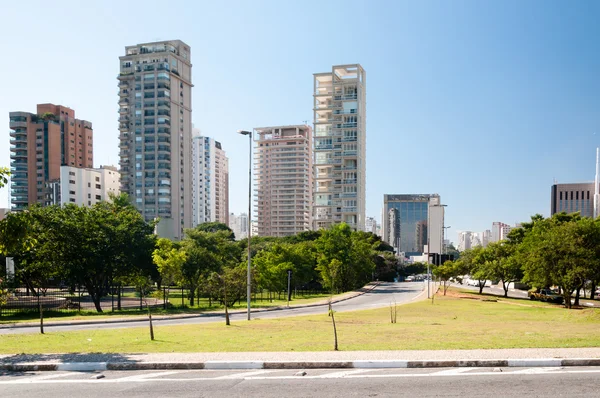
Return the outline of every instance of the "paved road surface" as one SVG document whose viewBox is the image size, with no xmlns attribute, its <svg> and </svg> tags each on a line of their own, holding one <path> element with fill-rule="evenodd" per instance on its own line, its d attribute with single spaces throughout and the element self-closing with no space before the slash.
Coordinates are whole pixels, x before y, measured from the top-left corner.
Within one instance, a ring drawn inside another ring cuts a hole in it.
<svg viewBox="0 0 600 398">
<path fill-rule="evenodd" d="M 306 376 L 299 376 L 297 370 L 264 370 L 230 371 L 201 370 L 185 371 L 109 371 L 101 373 L 73 372 L 51 372 L 11 373 L 0 375 L 0 397 L 30 397 L 49 398 L 70 396 L 91 398 L 122 397 L 268 397 L 442 397 L 551 397 L 588 398 L 598 396 L 598 380 L 600 368 L 457 368 L 439 369 L 349 369 L 307 370 Z"/>
<path fill-rule="evenodd" d="M 509 289 L 508 293 L 508 297 L 513 298 L 528 299 L 528 292 L 523 290 L 513 289 Z M 484 287 L 483 293 L 491 294 L 499 296 L 504 296 L 504 291 L 501 285 L 498 286 Z M 600 302 L 580 297 L 580 304 L 584 306 L 593 307 L 600 307 Z M 468 286 L 464 284 L 462 285 L 452 285 L 459 288 L 471 290 L 478 292 L 479 288 L 475 286 Z M 572 301 L 574 302 L 574 298 Z"/>
<path fill-rule="evenodd" d="M 335 311 L 351 311 L 389 306 L 390 302 L 405 303 L 413 300 L 421 294 L 427 295 L 423 289 L 426 285 L 421 282 L 405 283 L 388 283 L 384 282 L 371 291 L 357 297 L 338 303 L 334 305 Z M 268 311 L 253 313 L 252 317 L 256 319 L 265 319 L 304 315 L 322 314 L 328 312 L 327 304 L 318 306 L 294 308 Z M 47 326 L 44 329 L 49 332 L 76 330 L 125 328 L 146 326 L 147 320 L 142 321 L 104 324 L 82 325 Z M 207 316 L 184 319 L 160 320 L 153 321 L 157 325 L 170 325 L 193 324 L 211 322 L 222 322 L 224 318 L 220 316 Z M 24 328 L 0 329 L 0 334 L 39 333 L 39 326 Z M 231 314 L 232 321 L 246 320 L 246 313 Z"/>
</svg>

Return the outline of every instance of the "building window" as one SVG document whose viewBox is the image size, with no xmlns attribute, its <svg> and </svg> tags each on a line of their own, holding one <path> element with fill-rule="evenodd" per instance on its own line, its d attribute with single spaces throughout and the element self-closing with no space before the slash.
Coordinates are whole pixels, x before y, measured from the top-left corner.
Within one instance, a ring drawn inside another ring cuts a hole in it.
<svg viewBox="0 0 600 398">
<path fill-rule="evenodd" d="M 88 193 L 88 199 L 91 199 L 91 195 L 92 194 Z"/>
<path fill-rule="evenodd" d="M 77 193 L 74 191 L 69 191 L 70 196 L 71 195 L 75 195 Z"/>
<path fill-rule="evenodd" d="M 75 203 L 75 199 L 74 198 L 70 198 L 69 200 L 71 203 Z"/>
<path fill-rule="evenodd" d="M 573 200 L 573 195 L 574 197 L 573 192 L 573 191 L 570 191 L 570 200 Z"/>
<path fill-rule="evenodd" d="M 577 191 L 575 192 L 576 200 L 579 200 L 579 191 Z"/>
<path fill-rule="evenodd" d="M 97 184 L 95 185 L 96 189 L 101 189 L 101 185 L 99 184 Z"/>
<path fill-rule="evenodd" d="M 75 176 L 75 172 L 70 171 L 69 174 L 71 176 Z"/>
<path fill-rule="evenodd" d="M 590 191 L 587 191 L 587 200 L 591 199 L 590 198 Z"/>
<path fill-rule="evenodd" d="M 95 196 L 96 200 L 101 200 L 101 196 L 99 195 L 97 195 Z"/>
<path fill-rule="evenodd" d="M 560 195 L 560 200 L 563 200 L 563 193 L 561 190 L 559 197 Z"/>
<path fill-rule="evenodd" d="M 70 185 L 71 184 L 75 184 L 75 180 L 69 180 Z"/>
<path fill-rule="evenodd" d="M 100 177 L 95 177 L 95 181 L 98 182 L 100 181 Z"/>
</svg>

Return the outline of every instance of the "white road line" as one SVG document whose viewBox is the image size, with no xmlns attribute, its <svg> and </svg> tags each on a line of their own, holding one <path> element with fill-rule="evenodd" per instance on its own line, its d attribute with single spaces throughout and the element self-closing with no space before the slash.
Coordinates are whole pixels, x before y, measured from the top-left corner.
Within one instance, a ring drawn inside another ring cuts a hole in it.
<svg viewBox="0 0 600 398">
<path fill-rule="evenodd" d="M 328 373 L 321 375 L 317 376 L 317 378 L 342 378 L 361 373 L 371 372 L 377 370 L 381 370 L 379 369 L 356 369 L 354 370 L 342 371 L 338 372 Z"/>
<path fill-rule="evenodd" d="M 130 381 L 144 381 L 144 379 L 154 378 L 157 377 L 171 375 L 175 374 L 186 373 L 186 371 L 180 371 L 182 370 L 178 371 L 167 371 L 152 373 L 145 373 L 119 378 L 116 380 L 125 382 Z"/>
<path fill-rule="evenodd" d="M 487 376 L 505 376 L 518 375 L 519 371 L 497 372 L 487 371 L 483 372 L 449 373 L 444 374 L 428 373 L 410 373 L 388 374 L 373 375 L 367 374 L 349 374 L 339 378 L 402 378 L 435 377 L 464 377 Z M 30 381 L 21 379 L 6 381 L 0 381 L 0 385 L 7 384 L 83 384 L 106 383 L 121 383 L 124 379 L 114 379 L 107 378 L 103 379 L 85 379 L 57 380 L 53 379 L 47 380 Z M 141 379 L 130 379 L 124 381 L 135 382 L 175 382 L 214 381 L 216 377 L 199 377 L 197 378 L 181 378 Z M 258 380 L 284 380 L 322 379 L 324 375 L 308 376 L 255 376 L 245 377 L 244 379 L 249 381 Z M 590 373 L 600 373 L 600 369 L 588 370 L 560 370 L 554 367 L 554 370 L 536 373 L 543 374 L 579 373 L 583 374 Z"/>
<path fill-rule="evenodd" d="M 462 367 L 458 367 L 456 368 L 448 369 L 432 373 L 430 373 L 430 375 L 435 376 L 445 376 L 449 375 L 451 375 L 449 376 L 462 374 L 473 370 L 477 368 Z"/>
<path fill-rule="evenodd" d="M 275 371 L 276 370 L 257 370 L 259 371 L 238 373 L 222 376 L 213 378 L 214 380 L 233 379 L 244 379 L 249 376 L 261 375 L 262 374 L 271 373 Z"/>
<path fill-rule="evenodd" d="M 37 376 L 33 376 L 27 379 L 30 382 L 35 382 L 39 381 L 52 379 L 69 376 L 73 375 L 73 373 L 71 372 L 64 372 L 66 373 L 52 374 L 41 375 Z"/>
</svg>

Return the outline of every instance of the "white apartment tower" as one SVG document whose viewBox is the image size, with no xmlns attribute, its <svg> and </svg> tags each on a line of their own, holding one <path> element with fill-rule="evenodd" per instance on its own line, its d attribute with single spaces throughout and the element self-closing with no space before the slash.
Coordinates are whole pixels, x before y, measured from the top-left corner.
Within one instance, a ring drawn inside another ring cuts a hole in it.
<svg viewBox="0 0 600 398">
<path fill-rule="evenodd" d="M 119 93 L 119 113 L 121 190 L 129 194 L 132 201 L 147 221 L 160 218 L 156 231 L 159 236 L 175 239 L 183 238 L 183 229 L 191 227 L 192 214 L 191 191 L 191 91 L 192 85 L 190 47 L 182 41 L 173 40 L 126 46 L 124 56 L 120 56 Z"/>
<path fill-rule="evenodd" d="M 49 183 L 51 200 L 53 204 L 73 204 L 87 206 L 91 206 L 101 201 L 110 201 L 112 196 L 120 194 L 119 173 L 116 167 L 112 166 L 102 166 L 98 169 L 90 168 L 81 168 L 64 165 L 60 167 L 60 180 Z"/>
<path fill-rule="evenodd" d="M 315 185 L 313 223 L 313 229 L 327 228 L 334 223 L 345 222 L 356 230 L 365 230 L 366 146 L 366 73 L 359 64 L 333 66 L 331 72 L 314 74 L 314 117 Z"/>
<path fill-rule="evenodd" d="M 310 126 L 303 125 L 255 128 L 256 137 L 255 156 L 255 171 L 257 191 L 257 232 L 259 236 L 272 236 L 279 237 L 293 235 L 312 228 L 313 169 L 312 146 L 312 130 Z"/>
<path fill-rule="evenodd" d="M 207 222 L 219 222 L 229 225 L 229 206 L 228 186 L 229 180 L 228 159 L 220 143 L 211 138 L 198 135 L 200 130 L 194 130 L 194 135 L 192 139 L 192 227 Z"/>
</svg>

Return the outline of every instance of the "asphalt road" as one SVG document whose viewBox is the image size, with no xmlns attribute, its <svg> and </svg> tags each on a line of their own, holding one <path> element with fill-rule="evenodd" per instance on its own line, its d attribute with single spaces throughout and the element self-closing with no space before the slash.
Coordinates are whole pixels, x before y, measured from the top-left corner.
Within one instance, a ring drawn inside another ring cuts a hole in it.
<svg viewBox="0 0 600 398">
<path fill-rule="evenodd" d="M 203 370 L 177 371 L 109 371 L 101 373 L 73 372 L 50 372 L 12 373 L 0 375 L 0 396 L 11 396 L 49 398 L 70 396 L 101 397 L 255 397 L 433 397 L 555 397 L 586 398 L 598 396 L 598 380 L 600 368 L 440 368 L 436 369 L 325 369 L 307 370 L 304 376 L 298 374 L 298 370 L 267 370 L 227 371 Z"/>
<path fill-rule="evenodd" d="M 371 291 L 356 297 L 337 303 L 333 305 L 334 310 L 339 312 L 384 307 L 389 306 L 391 302 L 404 303 L 414 300 L 420 294 L 427 294 L 423 289 L 427 286 L 420 282 L 408 283 L 404 282 L 394 283 L 383 282 Z M 322 314 L 328 312 L 327 304 L 318 306 L 303 307 L 256 312 L 252 314 L 252 319 L 268 319 L 293 316 Z M 146 326 L 148 321 L 144 320 L 138 322 L 106 323 L 87 325 L 75 325 L 45 326 L 45 331 L 52 332 L 97 329 L 109 329 L 126 328 Z M 154 325 L 173 325 L 194 324 L 212 322 L 224 322 L 224 317 L 220 315 L 213 315 L 182 319 L 153 320 Z M 22 328 L 0 328 L 0 335 L 7 334 L 39 333 L 39 326 Z M 246 320 L 246 313 L 235 313 L 230 315 L 232 322 Z"/>
</svg>

